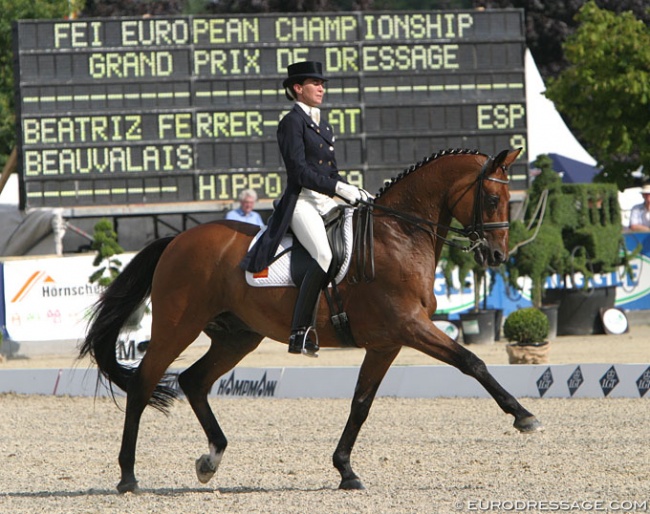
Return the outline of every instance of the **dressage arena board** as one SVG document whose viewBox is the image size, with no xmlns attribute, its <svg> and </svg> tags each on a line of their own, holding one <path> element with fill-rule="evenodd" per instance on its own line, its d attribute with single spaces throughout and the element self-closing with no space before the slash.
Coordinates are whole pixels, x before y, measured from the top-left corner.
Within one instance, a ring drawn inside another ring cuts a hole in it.
<svg viewBox="0 0 650 514">
<path fill-rule="evenodd" d="M 500 383 L 516 397 L 551 398 L 650 398 L 650 364 L 565 364 L 559 365 L 488 366 L 489 370 Z M 348 398 L 352 396 L 358 373 L 358 367 L 305 367 L 245 368 L 234 369 L 216 381 L 211 392 L 212 397 L 334 398 Z M 378 392 L 378 396 L 405 398 L 432 398 L 443 397 L 466 398 L 487 398 L 488 394 L 477 381 L 448 366 L 395 366 L 389 370 Z M 28 394 L 48 394 L 74 396 L 92 396 L 96 395 L 97 369 L 65 369 L 7 369 L 0 372 L 0 392 Z M 105 388 L 100 388 L 99 395 L 109 394 Z"/>
</svg>

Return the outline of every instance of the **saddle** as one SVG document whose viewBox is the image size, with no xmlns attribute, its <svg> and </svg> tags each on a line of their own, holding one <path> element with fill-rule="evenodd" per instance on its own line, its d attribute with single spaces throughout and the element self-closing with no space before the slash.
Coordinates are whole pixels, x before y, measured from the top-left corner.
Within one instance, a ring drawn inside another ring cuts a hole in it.
<svg viewBox="0 0 650 514">
<path fill-rule="evenodd" d="M 257 273 L 246 272 L 246 282 L 253 287 L 299 287 L 305 274 L 306 269 L 312 258 L 292 233 L 288 232 L 283 239 L 269 267 Z M 346 275 L 349 268 L 352 253 L 353 241 L 352 218 L 353 210 L 341 206 L 333 209 L 326 215 L 324 221 L 333 256 L 328 275 L 328 282 L 340 283 Z M 251 242 L 251 248 L 263 232 L 261 230 Z"/>
<path fill-rule="evenodd" d="M 351 332 L 347 315 L 343 310 L 343 304 L 337 286 L 346 275 L 350 264 L 353 248 L 353 239 L 352 220 L 353 210 L 341 206 L 331 210 L 324 218 L 327 235 L 332 252 L 332 260 L 327 277 L 329 285 L 324 291 L 331 315 L 330 319 L 341 342 L 344 346 L 358 346 L 354 340 Z M 246 279 L 248 284 L 255 287 L 300 287 L 308 267 L 313 259 L 293 234 L 289 232 L 283 239 L 270 266 L 259 273 L 246 272 Z M 260 236 L 261 232 L 251 241 L 251 247 Z"/>
</svg>

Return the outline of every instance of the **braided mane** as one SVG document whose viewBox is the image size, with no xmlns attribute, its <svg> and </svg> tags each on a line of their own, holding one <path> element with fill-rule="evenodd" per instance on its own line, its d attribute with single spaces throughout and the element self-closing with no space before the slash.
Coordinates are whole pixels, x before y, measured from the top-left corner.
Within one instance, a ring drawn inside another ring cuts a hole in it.
<svg viewBox="0 0 650 514">
<path fill-rule="evenodd" d="M 388 191 L 392 187 L 410 174 L 425 165 L 441 157 L 449 155 L 473 154 L 477 155 L 481 153 L 477 150 L 461 149 L 448 149 L 439 151 L 433 154 L 419 162 L 405 169 L 399 174 L 389 180 L 385 181 L 384 185 L 375 196 L 375 200 L 378 199 Z"/>
</svg>

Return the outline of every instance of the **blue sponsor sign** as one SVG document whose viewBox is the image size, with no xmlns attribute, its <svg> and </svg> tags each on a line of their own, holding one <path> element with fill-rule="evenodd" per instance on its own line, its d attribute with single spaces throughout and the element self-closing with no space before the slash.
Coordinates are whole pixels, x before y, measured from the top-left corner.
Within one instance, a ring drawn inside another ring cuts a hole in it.
<svg viewBox="0 0 650 514">
<path fill-rule="evenodd" d="M 641 252 L 631 263 L 631 277 L 619 270 L 611 273 L 596 275 L 589 283 L 590 287 L 616 286 L 616 297 L 615 306 L 623 310 L 650 310 L 650 233 L 626 233 L 624 238 L 627 249 L 633 252 L 640 244 Z M 505 318 L 511 312 L 532 305 L 530 294 L 530 279 L 521 279 L 521 289 L 515 289 L 505 283 L 504 279 L 498 272 L 487 273 L 487 289 L 489 293 L 486 299 L 481 292 L 481 306 L 485 305 L 487 309 L 501 309 Z M 472 309 L 474 305 L 473 284 L 473 277 L 471 273 L 461 281 L 456 277 L 454 287 L 448 288 L 445 283 L 443 273 L 437 270 L 434 292 L 438 301 L 438 312 L 449 313 L 451 318 L 455 318 L 458 314 Z M 546 287 L 562 287 L 562 277 L 554 276 L 547 279 Z M 575 276 L 574 285 L 578 287 L 583 286 L 583 277 Z"/>
</svg>

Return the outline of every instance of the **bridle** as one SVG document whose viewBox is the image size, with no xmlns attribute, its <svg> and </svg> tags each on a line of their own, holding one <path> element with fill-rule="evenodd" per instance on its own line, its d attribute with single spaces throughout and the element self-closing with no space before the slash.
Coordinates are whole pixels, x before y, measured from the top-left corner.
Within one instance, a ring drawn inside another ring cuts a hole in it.
<svg viewBox="0 0 650 514">
<path fill-rule="evenodd" d="M 434 240 L 439 238 L 444 244 L 459 248 L 464 252 L 476 251 L 483 247 L 489 247 L 484 232 L 509 228 L 509 221 L 495 222 L 483 222 L 484 205 L 483 198 L 483 181 L 491 181 L 501 184 L 508 185 L 511 180 L 486 176 L 488 171 L 495 159 L 490 155 L 484 163 L 475 180 L 460 196 L 453 206 L 459 202 L 462 197 L 476 185 L 476 192 L 473 205 L 472 220 L 469 226 L 459 228 L 435 222 L 385 206 L 377 204 L 372 200 L 361 199 L 358 205 L 357 225 L 355 232 L 354 250 L 357 258 L 357 274 L 350 278 L 350 282 L 358 282 L 362 278 L 370 282 L 374 277 L 374 247 L 372 223 L 375 210 L 379 210 L 392 217 L 403 221 L 418 229 L 430 234 Z M 464 246 L 455 239 L 440 236 L 438 232 L 440 227 L 469 240 L 469 244 Z M 367 265 L 371 267 L 369 275 L 364 272 Z M 501 168 L 505 173 L 506 167 L 502 165 Z"/>
<path fill-rule="evenodd" d="M 487 171 L 494 161 L 493 157 L 490 156 L 483 165 L 476 179 L 476 193 L 474 199 L 472 222 L 470 226 L 463 229 L 463 235 L 473 243 L 467 251 L 471 251 L 481 246 L 487 246 L 487 241 L 484 232 L 509 228 L 509 221 L 497 222 L 483 222 L 483 215 L 484 208 L 483 201 L 483 182 L 486 180 L 495 182 L 500 184 L 509 185 L 509 179 L 500 179 L 490 176 L 486 176 Z M 501 166 L 504 172 L 506 171 L 505 167 Z"/>
</svg>

